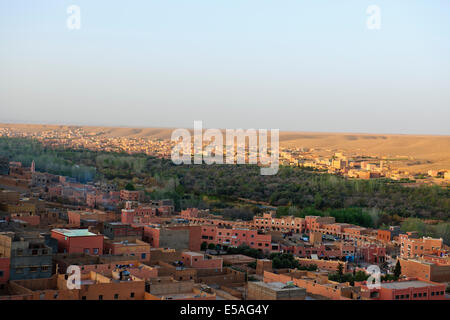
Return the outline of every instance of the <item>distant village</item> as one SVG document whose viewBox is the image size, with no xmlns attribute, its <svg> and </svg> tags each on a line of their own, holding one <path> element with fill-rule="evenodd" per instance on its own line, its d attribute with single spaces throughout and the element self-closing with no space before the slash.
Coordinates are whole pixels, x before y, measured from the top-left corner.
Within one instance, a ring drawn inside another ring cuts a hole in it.
<svg viewBox="0 0 450 320">
<path fill-rule="evenodd" d="M 355 179 L 371 179 L 384 178 L 405 183 L 412 186 L 424 184 L 433 184 L 446 186 L 450 184 L 450 169 L 430 170 L 423 172 L 414 172 L 398 169 L 397 163 L 401 161 L 406 163 L 414 161 L 408 157 L 398 156 L 394 158 L 380 157 L 374 155 L 354 154 L 347 154 L 343 151 L 339 152 L 334 152 L 317 148 L 281 147 L 279 160 L 281 165 L 307 168 L 321 172 L 325 172 Z M 46 146 L 61 147 L 77 149 L 86 149 L 96 151 L 119 152 L 125 152 L 129 154 L 136 154 L 141 153 L 161 158 L 170 159 L 172 149 L 175 143 L 167 139 L 156 139 L 113 137 L 103 137 L 101 133 L 87 133 L 81 126 L 65 130 L 52 130 L 36 132 L 26 132 L 17 128 L 0 128 L 0 136 L 11 137 L 26 137 L 36 139 Z M 248 160 L 248 150 L 246 150 L 246 160 Z M 318 156 L 325 153 L 329 156 Z"/>
</svg>

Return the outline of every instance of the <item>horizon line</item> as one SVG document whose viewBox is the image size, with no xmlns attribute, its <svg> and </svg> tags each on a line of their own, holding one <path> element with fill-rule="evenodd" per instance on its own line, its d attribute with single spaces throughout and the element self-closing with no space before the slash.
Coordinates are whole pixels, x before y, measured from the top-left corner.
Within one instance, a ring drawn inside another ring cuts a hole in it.
<svg viewBox="0 0 450 320">
<path fill-rule="evenodd" d="M 28 125 L 45 126 L 65 126 L 70 127 L 111 128 L 136 129 L 178 129 L 178 127 L 157 126 L 153 127 L 122 125 L 118 125 L 84 124 L 56 123 L 34 122 L 21 122 L 9 121 L 3 122 L 5 121 L 0 120 L 0 126 L 7 125 L 11 126 L 16 125 L 20 125 L 24 126 Z M 450 137 L 450 134 L 438 134 L 416 133 L 387 133 L 361 132 L 329 131 L 305 131 L 285 130 L 279 129 L 280 134 L 283 133 L 299 133 L 330 134 L 336 134 L 341 135 L 346 134 L 369 135 L 387 135 L 410 136 L 427 136 L 446 137 Z M 244 129 L 242 130 L 253 129 L 257 130 L 261 129 L 265 129 L 269 130 L 278 128 L 244 128 L 240 127 L 232 128 L 225 128 L 203 127 L 203 130 L 208 129 L 217 129 L 221 130 L 232 129 Z M 186 129 L 194 131 L 194 127 L 182 127 Z"/>
</svg>

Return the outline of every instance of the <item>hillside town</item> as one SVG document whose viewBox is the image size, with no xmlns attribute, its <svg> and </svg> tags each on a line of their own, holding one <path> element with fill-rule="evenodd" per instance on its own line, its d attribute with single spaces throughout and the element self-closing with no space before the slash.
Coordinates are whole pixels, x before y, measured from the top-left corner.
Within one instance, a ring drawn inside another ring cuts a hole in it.
<svg viewBox="0 0 450 320">
<path fill-rule="evenodd" d="M 98 183 L 82 184 L 70 178 L 37 171 L 34 162 L 27 168 L 20 163 L 2 160 L 0 168 L 0 300 L 449 300 L 450 266 L 449 246 L 442 239 L 418 236 L 418 232 L 402 232 L 397 225 L 382 229 L 373 229 L 346 223 L 339 223 L 331 216 L 279 217 L 269 208 L 249 221 L 227 219 L 208 210 L 192 207 L 176 211 L 172 199 L 148 200 L 141 190 L 119 189 L 114 184 Z M 334 169 L 345 171 L 349 163 L 337 154 L 331 165 Z M 370 161 L 362 167 L 376 169 L 380 175 L 385 165 L 371 167 Z"/>
<path fill-rule="evenodd" d="M 424 185 L 437 185 L 446 186 L 450 185 L 450 170 L 446 168 L 429 170 L 425 172 L 414 172 L 399 168 L 397 163 L 401 162 L 407 165 L 415 160 L 405 156 L 398 156 L 392 159 L 385 156 L 380 157 L 376 155 L 352 153 L 350 154 L 343 151 L 333 151 L 320 148 L 284 147 L 280 151 L 280 156 L 279 160 L 281 165 L 307 168 L 320 172 L 326 172 L 353 179 L 378 179 L 383 178 L 403 183 L 410 186 Z M 18 127 L 0 127 L 0 136 L 15 138 L 31 138 L 41 142 L 44 146 L 108 152 L 124 152 L 130 154 L 145 154 L 159 158 L 170 159 L 172 149 L 175 143 L 169 139 L 138 138 L 120 137 L 102 137 L 103 132 L 91 133 L 80 127 L 73 126 L 62 130 L 51 129 L 42 131 L 32 131 L 22 130 Z M 245 157 L 248 162 L 249 151 L 247 147 Z M 207 146 L 209 142 L 203 141 L 203 149 Z"/>
</svg>

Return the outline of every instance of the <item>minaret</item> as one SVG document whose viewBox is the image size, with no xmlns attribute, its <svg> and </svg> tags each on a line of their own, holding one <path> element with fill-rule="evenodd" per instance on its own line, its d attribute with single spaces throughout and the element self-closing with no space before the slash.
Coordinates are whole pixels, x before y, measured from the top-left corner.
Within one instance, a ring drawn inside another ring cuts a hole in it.
<svg viewBox="0 0 450 320">
<path fill-rule="evenodd" d="M 33 159 L 31 166 L 31 173 L 35 173 L 35 162 Z"/>
</svg>

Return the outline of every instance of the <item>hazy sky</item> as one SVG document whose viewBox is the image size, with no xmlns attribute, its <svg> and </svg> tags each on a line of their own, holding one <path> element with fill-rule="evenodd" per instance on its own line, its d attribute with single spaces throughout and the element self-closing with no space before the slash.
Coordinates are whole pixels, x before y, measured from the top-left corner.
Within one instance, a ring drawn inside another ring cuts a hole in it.
<svg viewBox="0 0 450 320">
<path fill-rule="evenodd" d="M 11 122 L 162 127 L 193 127 L 193 120 L 202 120 L 205 128 L 278 128 L 282 130 L 350 132 L 450 134 L 450 0 L 218 0 L 0 0 L 0 122 Z M 369 30 L 366 25 L 368 6 L 374 4 L 381 8 L 381 30 Z M 67 9 L 71 4 L 81 7 L 81 30 L 67 29 Z"/>
</svg>

